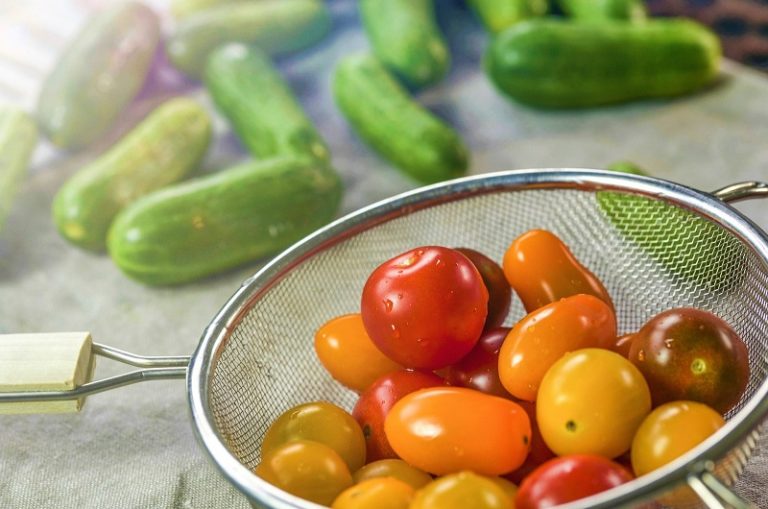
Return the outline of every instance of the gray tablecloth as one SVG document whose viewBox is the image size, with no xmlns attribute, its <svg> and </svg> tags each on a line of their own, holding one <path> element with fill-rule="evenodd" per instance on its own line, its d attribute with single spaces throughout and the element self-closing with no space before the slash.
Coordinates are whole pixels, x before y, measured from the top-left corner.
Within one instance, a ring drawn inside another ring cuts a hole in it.
<svg viewBox="0 0 768 509">
<path fill-rule="evenodd" d="M 471 174 L 518 168 L 567 167 L 602 167 L 616 160 L 632 160 L 659 176 L 709 191 L 737 181 L 768 178 L 768 78 L 735 64 L 726 64 L 720 84 L 692 97 L 671 101 L 655 101 L 586 111 L 542 112 L 516 105 L 496 93 L 477 65 L 487 38 L 466 10 L 451 2 L 444 2 L 440 14 L 455 56 L 454 68 L 446 82 L 418 96 L 422 102 L 459 129 L 472 151 Z M 182 381 L 139 384 L 92 397 L 79 415 L 0 416 L 0 507 L 17 509 L 66 508 L 246 508 L 246 500 L 222 478 L 195 440 Z M 97 154 L 98 149 L 65 157 L 42 145 L 4 232 L 0 232 L 0 333 L 91 330 L 96 341 L 147 355 L 191 354 L 205 326 L 241 282 L 261 265 L 256 262 L 221 276 L 178 288 L 149 288 L 125 278 L 106 256 L 87 254 L 65 243 L 56 233 L 50 219 L 50 203 L 55 192 L 68 176 Z M 334 163 L 346 184 L 344 212 L 417 186 L 371 153 L 353 134 L 332 102 L 329 89 L 331 69 L 339 56 L 367 47 L 351 0 L 332 1 L 336 30 L 318 47 L 279 64 L 332 149 Z M 738 488 L 742 494 L 768 508 L 768 454 L 753 458 Z M 202 171 L 213 171 L 245 156 L 219 117 L 216 140 Z M 187 93 L 208 102 L 199 88 L 171 81 L 144 92 L 137 111 L 169 94 Z M 763 204 L 748 203 L 740 208 L 764 228 L 768 226 L 768 211 Z M 97 377 L 121 373 L 121 367 L 105 360 L 97 368 Z"/>
</svg>

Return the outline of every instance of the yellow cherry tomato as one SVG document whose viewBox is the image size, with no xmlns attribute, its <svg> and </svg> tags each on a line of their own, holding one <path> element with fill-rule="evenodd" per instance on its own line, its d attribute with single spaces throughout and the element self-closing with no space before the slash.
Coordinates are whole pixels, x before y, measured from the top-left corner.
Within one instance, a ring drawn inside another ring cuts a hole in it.
<svg viewBox="0 0 768 509">
<path fill-rule="evenodd" d="M 390 372 L 402 369 L 402 366 L 389 358 L 376 347 L 366 332 L 360 314 L 348 314 L 332 319 L 321 326 L 316 332 L 314 343 L 318 358 L 334 379 L 349 388 L 358 392 L 364 391 L 378 378 Z"/>
<path fill-rule="evenodd" d="M 543 379 L 538 394 L 536 409 L 537 420 L 542 437 L 549 448 L 558 455 L 591 454 L 613 459 L 630 449 L 634 434 L 651 408 L 651 398 L 648 386 L 639 370 L 627 359 L 612 351 L 596 348 L 587 348 L 566 354 L 549 369 Z"/>
<path fill-rule="evenodd" d="M 303 404 L 292 408 L 285 412 L 274 421 L 267 431 L 262 443 L 262 456 L 266 455 L 275 448 L 294 440 L 301 439 L 314 441 L 327 445 L 337 452 L 347 464 L 351 472 L 355 471 L 365 464 L 366 446 L 362 430 L 356 420 L 348 412 L 333 404 L 321 401 Z"/>
<path fill-rule="evenodd" d="M 432 481 L 432 477 L 424 471 L 415 467 L 400 459 L 384 459 L 369 463 L 353 473 L 353 478 L 356 483 L 359 483 L 369 479 L 385 477 L 391 477 L 406 483 L 415 489 L 419 489 Z"/>
<path fill-rule="evenodd" d="M 323 444 L 305 440 L 296 440 L 282 445 L 273 449 L 263 457 L 261 462 L 254 470 L 255 474 L 271 484 L 287 492 L 302 498 L 319 504 L 330 505 L 336 497 L 353 483 L 351 475 L 346 464 L 334 450 Z"/>
<path fill-rule="evenodd" d="M 489 478 L 476 474 L 470 471 L 463 471 L 439 478 L 417 492 L 409 509 L 514 509 L 514 502 L 498 484 Z"/>
<path fill-rule="evenodd" d="M 719 413 L 704 404 L 688 401 L 675 401 L 659 406 L 648 415 L 639 427 L 632 443 L 631 454 L 632 467 L 637 476 L 643 475 L 667 464 L 696 446 L 724 425 L 724 419 Z"/>
<path fill-rule="evenodd" d="M 381 477 L 366 480 L 347 489 L 338 496 L 333 503 L 332 509 L 408 509 L 415 492 L 413 487 L 402 481 L 389 477 Z"/>
</svg>

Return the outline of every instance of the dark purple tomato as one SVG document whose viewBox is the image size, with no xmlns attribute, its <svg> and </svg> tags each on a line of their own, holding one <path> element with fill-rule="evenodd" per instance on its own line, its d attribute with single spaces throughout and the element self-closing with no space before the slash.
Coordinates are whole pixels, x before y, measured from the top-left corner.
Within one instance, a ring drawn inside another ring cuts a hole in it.
<svg viewBox="0 0 768 509">
<path fill-rule="evenodd" d="M 467 248 L 456 248 L 456 250 L 465 255 L 475 266 L 478 270 L 489 294 L 488 307 L 488 313 L 483 331 L 486 331 L 501 326 L 506 318 L 510 309 L 512 294 L 512 290 L 504 274 L 502 267 L 492 259 L 477 251 Z"/>
<path fill-rule="evenodd" d="M 451 385 L 471 388 L 489 394 L 508 398 L 512 398 L 500 381 L 498 371 L 498 356 L 503 342 L 510 330 L 508 327 L 499 327 L 484 332 L 478 341 L 473 350 L 458 362 L 445 370 L 445 377 Z"/>
</svg>

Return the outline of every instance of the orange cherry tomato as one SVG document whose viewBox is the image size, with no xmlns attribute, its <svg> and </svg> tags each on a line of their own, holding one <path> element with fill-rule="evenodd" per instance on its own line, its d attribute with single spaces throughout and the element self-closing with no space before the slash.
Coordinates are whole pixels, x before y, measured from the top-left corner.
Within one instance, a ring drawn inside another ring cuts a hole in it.
<svg viewBox="0 0 768 509">
<path fill-rule="evenodd" d="M 521 299 L 527 312 L 531 312 L 545 305 L 576 294 L 587 294 L 592 295 L 606 302 L 612 310 L 614 306 L 608 292 L 598 278 L 579 262 L 564 243 L 554 234 L 545 230 L 532 230 L 515 239 L 508 248 L 503 259 L 503 270 L 508 281 Z"/>
<path fill-rule="evenodd" d="M 411 465 L 434 474 L 443 475 L 464 470 L 471 470 L 479 474 L 494 476 L 510 472 L 522 464 L 529 451 L 531 432 L 531 426 L 526 412 L 517 404 L 508 399 L 493 396 L 469 389 L 454 387 L 424 389 L 407 395 L 397 402 L 386 417 L 385 432 L 391 446 L 400 457 Z"/>
<path fill-rule="evenodd" d="M 371 340 L 366 331 L 360 314 L 348 314 L 333 319 L 320 326 L 315 335 L 315 349 L 319 359 L 334 379 L 349 388 L 358 392 L 364 391 L 378 378 L 388 373 L 403 368 L 399 364 L 390 359 L 377 348 Z"/>
<path fill-rule="evenodd" d="M 400 459 L 384 459 L 369 463 L 353 473 L 353 478 L 356 483 L 359 483 L 369 479 L 384 477 L 394 478 L 406 483 L 416 490 L 430 483 L 433 479 L 429 474 L 417 468 L 412 466 Z"/>
<path fill-rule="evenodd" d="M 504 342 L 499 353 L 499 376 L 503 385 L 509 393 L 520 399 L 534 402 L 542 379 L 549 368 L 567 352 L 587 347 L 610 348 L 614 345 L 616 336 L 616 322 L 613 310 L 603 301 L 593 296 L 582 294 L 568 297 L 547 305 L 529 314 L 513 327 Z"/>
<path fill-rule="evenodd" d="M 332 509 L 408 509 L 415 493 L 414 488 L 403 481 L 387 477 L 380 477 L 367 480 L 348 488 L 335 499 L 332 505 Z"/>
<path fill-rule="evenodd" d="M 632 442 L 631 457 L 633 469 L 638 477 L 663 466 L 692 449 L 723 426 L 725 421 L 717 411 L 703 404 L 689 401 L 675 401 L 660 406 L 652 411 L 641 424 Z"/>
<path fill-rule="evenodd" d="M 584 454 L 614 458 L 629 450 L 635 433 L 645 417 L 651 410 L 651 397 L 649 388 L 641 373 L 629 360 L 614 352 L 604 349 L 589 348 L 567 353 L 551 367 L 542 380 L 536 405 L 537 420 L 543 439 L 552 451 L 559 455 Z"/>
<path fill-rule="evenodd" d="M 271 484 L 291 494 L 322 505 L 330 505 L 338 495 L 352 484 L 352 477 L 346 464 L 336 452 L 326 445 L 306 440 L 296 440 L 279 446 L 263 456 L 261 463 L 254 470 L 255 474 Z"/>
</svg>

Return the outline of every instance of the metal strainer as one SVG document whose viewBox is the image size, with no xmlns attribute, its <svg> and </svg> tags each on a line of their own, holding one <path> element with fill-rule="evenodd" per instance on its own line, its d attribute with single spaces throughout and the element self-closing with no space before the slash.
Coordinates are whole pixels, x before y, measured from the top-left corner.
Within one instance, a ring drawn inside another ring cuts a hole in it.
<svg viewBox="0 0 768 509">
<path fill-rule="evenodd" d="M 650 316 L 672 307 L 689 306 L 710 310 L 731 324 L 748 345 L 751 373 L 747 391 L 738 405 L 727 415 L 727 424 L 702 444 L 666 467 L 605 493 L 562 506 L 569 509 L 637 507 L 655 500 L 681 507 L 754 507 L 727 488 L 737 479 L 756 446 L 768 408 L 768 235 L 725 202 L 768 195 L 768 185 L 760 183 L 735 184 L 711 195 L 663 180 L 596 170 L 562 169 L 512 171 L 465 178 L 426 187 L 377 203 L 334 222 L 282 253 L 241 286 L 207 327 L 188 368 L 187 386 L 194 427 L 204 447 L 227 478 L 258 508 L 320 508 L 273 487 L 250 472 L 259 462 L 260 443 L 269 424 L 287 408 L 313 400 L 327 400 L 351 410 L 357 396 L 331 379 L 314 354 L 313 332 L 331 317 L 358 311 L 362 287 L 369 273 L 382 262 L 419 244 L 474 248 L 499 261 L 512 239 L 532 228 L 545 228 L 561 237 L 578 259 L 602 280 L 615 302 L 620 332 L 636 331 Z M 521 303 L 514 300 L 508 324 L 525 315 Z M 35 398 L 29 393 L 0 395 L 0 402 Z M 166 370 L 160 377 L 183 374 Z M 173 366 L 184 362 L 174 357 Z"/>
</svg>

